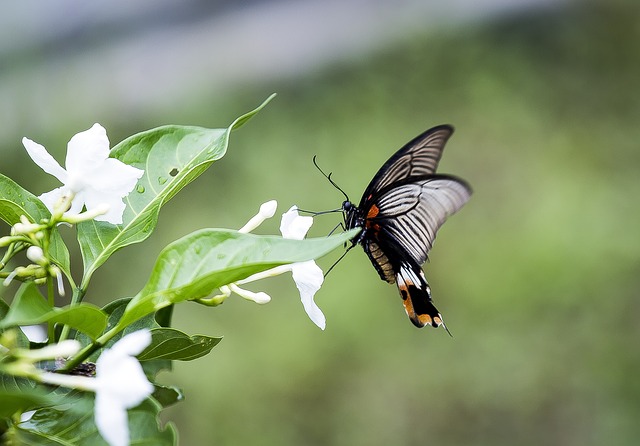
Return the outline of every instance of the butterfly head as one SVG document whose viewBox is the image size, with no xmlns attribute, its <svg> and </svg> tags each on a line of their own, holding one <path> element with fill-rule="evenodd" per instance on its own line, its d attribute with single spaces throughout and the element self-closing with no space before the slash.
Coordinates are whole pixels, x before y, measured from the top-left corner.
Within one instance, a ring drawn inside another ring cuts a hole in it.
<svg viewBox="0 0 640 446">
<path fill-rule="evenodd" d="M 348 213 L 354 209 L 352 208 L 356 207 L 348 200 L 344 200 L 342 204 L 342 210 L 347 213 Z"/>
</svg>

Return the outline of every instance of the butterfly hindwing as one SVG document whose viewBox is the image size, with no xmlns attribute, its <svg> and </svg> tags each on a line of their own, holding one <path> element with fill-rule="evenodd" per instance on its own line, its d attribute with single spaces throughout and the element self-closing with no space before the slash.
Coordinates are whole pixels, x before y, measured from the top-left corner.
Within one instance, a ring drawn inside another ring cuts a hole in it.
<svg viewBox="0 0 640 446">
<path fill-rule="evenodd" d="M 432 175 L 418 179 L 410 179 L 398 185 L 391 186 L 377 196 L 372 197 L 370 208 L 376 210 L 375 214 L 369 212 L 369 217 L 365 222 L 365 227 L 370 229 L 370 235 L 382 245 L 390 246 L 399 245 L 395 248 L 420 265 L 424 263 L 432 246 L 438 230 L 450 216 L 459 210 L 470 199 L 471 189 L 463 180 L 447 175 Z"/>
<path fill-rule="evenodd" d="M 442 317 L 432 301 L 430 288 L 420 266 L 407 261 L 402 261 L 398 270 L 396 282 L 402 299 L 405 310 L 412 323 L 419 328 L 430 325 L 436 328 L 441 325 L 445 326 Z"/>
</svg>

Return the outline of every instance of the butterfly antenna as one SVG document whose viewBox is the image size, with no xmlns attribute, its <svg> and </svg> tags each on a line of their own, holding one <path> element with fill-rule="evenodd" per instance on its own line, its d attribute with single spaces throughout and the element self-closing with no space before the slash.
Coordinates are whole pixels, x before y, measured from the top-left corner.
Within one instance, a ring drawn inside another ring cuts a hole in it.
<svg viewBox="0 0 640 446">
<path fill-rule="evenodd" d="M 338 190 L 343 194 L 347 201 L 350 201 L 348 195 L 331 179 L 332 172 L 331 172 L 327 175 L 319 166 L 316 161 L 316 155 L 314 155 L 312 160 L 314 165 L 327 180 Z"/>
<path fill-rule="evenodd" d="M 332 209 L 333 210 L 319 211 L 312 211 L 301 209 L 296 209 L 300 212 L 306 213 L 315 216 L 331 213 L 342 212 L 342 208 Z"/>
</svg>

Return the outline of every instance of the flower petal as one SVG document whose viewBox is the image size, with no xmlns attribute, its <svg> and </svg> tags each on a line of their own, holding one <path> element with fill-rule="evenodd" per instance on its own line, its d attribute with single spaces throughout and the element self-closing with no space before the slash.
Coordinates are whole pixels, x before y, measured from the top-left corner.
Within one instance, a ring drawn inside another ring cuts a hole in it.
<svg viewBox="0 0 640 446">
<path fill-rule="evenodd" d="M 93 171 L 90 183 L 93 187 L 107 194 L 119 195 L 122 198 L 132 191 L 138 180 L 144 175 L 144 170 L 139 169 L 124 163 L 119 160 L 112 158 L 108 158 L 101 164 L 97 170 Z"/>
<path fill-rule="evenodd" d="M 89 189 L 86 194 L 87 200 L 85 204 L 88 211 L 91 211 L 106 205 L 108 208 L 107 212 L 93 218 L 97 221 L 105 221 L 115 225 L 122 224 L 123 222 L 123 216 L 126 206 L 122 198 L 114 195 L 113 196 L 101 195 L 94 193 Z"/>
<path fill-rule="evenodd" d="M 96 217 L 95 220 L 109 222 L 113 224 L 121 224 L 124 211 L 126 206 L 123 200 L 134 188 L 138 180 L 144 173 L 144 171 L 125 164 L 115 159 L 106 159 L 99 169 L 94 171 L 90 182 L 84 189 L 85 197 L 85 204 L 88 210 L 92 210 L 96 207 L 105 204 L 109 205 L 109 211 L 105 214 Z"/>
<path fill-rule="evenodd" d="M 87 175 L 88 171 L 93 171 L 96 167 L 101 165 L 109 156 L 109 141 L 106 134 L 106 130 L 98 124 L 94 124 L 90 129 L 79 133 L 73 136 L 68 144 L 65 164 L 67 171 L 71 175 L 78 176 Z"/>
<path fill-rule="evenodd" d="M 28 326 L 20 326 L 20 328 L 24 334 L 30 342 L 39 343 L 43 343 L 48 339 L 48 335 L 42 326 L 38 325 L 30 325 Z"/>
<path fill-rule="evenodd" d="M 109 350 L 123 356 L 134 356 L 139 354 L 150 344 L 152 339 L 150 331 L 147 329 L 142 329 L 137 331 L 127 334 L 114 344 Z"/>
<path fill-rule="evenodd" d="M 54 207 L 57 202 L 62 196 L 66 191 L 66 186 L 62 186 L 42 194 L 38 197 L 49 210 L 51 212 L 53 212 Z M 80 208 L 82 207 L 82 203 L 80 203 Z"/>
<path fill-rule="evenodd" d="M 47 173 L 55 177 L 61 182 L 65 183 L 67 176 L 67 172 L 60 165 L 46 150 L 43 146 L 25 137 L 22 142 L 29 155 L 34 162 Z"/>
<path fill-rule="evenodd" d="M 110 207 L 108 212 L 95 218 L 95 220 L 102 221 L 106 221 L 112 224 L 117 225 L 122 223 L 122 218 L 126 206 L 123 200 L 134 188 L 138 180 L 144 173 L 144 171 L 123 163 L 115 159 L 110 158 L 104 162 L 99 171 L 94 171 L 94 175 L 91 181 L 91 184 L 87 185 L 83 191 L 84 195 L 84 201 L 88 211 L 94 210 L 95 208 L 106 204 Z"/>
<path fill-rule="evenodd" d="M 314 300 L 314 295 L 320 288 L 323 282 L 324 278 L 322 271 L 312 259 L 310 261 L 295 263 L 291 266 L 292 275 L 300 294 L 301 300 L 305 310 L 312 321 L 320 328 L 324 330 L 326 325 L 326 320 L 324 315 Z"/>
<path fill-rule="evenodd" d="M 108 394 L 115 398 L 123 408 L 131 408 L 138 405 L 153 392 L 154 387 L 147 379 L 140 364 L 136 358 L 131 356 L 115 356 L 117 361 L 109 361 L 111 366 L 107 368 L 104 363 L 99 363 L 102 356 L 109 355 L 110 351 L 105 351 L 100 357 L 96 366 L 96 379 L 99 381 L 97 394 Z"/>
<path fill-rule="evenodd" d="M 129 408 L 140 404 L 153 390 L 153 385 L 148 382 L 140 364 L 134 355 L 141 353 L 151 342 L 151 335 L 149 330 L 140 330 L 127 335 L 114 344 L 112 348 L 105 350 L 98 359 L 96 365 L 96 378 L 99 382 L 100 392 L 109 393 L 118 399 L 124 407 Z"/>
<path fill-rule="evenodd" d="M 120 405 L 118 400 L 111 395 L 102 393 L 97 393 L 95 399 L 95 410 L 94 408 L 95 423 L 101 435 L 110 446 L 129 446 L 129 441 L 128 415 L 125 408 Z"/>
<path fill-rule="evenodd" d="M 313 223 L 313 218 L 309 216 L 301 216 L 298 214 L 298 210 L 296 206 L 292 206 L 282 217 L 280 228 L 280 230 L 284 238 L 291 239 L 302 240 Z"/>
</svg>

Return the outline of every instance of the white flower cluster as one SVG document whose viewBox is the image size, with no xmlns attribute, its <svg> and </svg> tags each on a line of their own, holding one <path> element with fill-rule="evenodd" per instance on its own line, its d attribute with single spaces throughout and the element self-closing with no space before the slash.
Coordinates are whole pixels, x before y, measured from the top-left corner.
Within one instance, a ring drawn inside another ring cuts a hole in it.
<svg viewBox="0 0 640 446">
<path fill-rule="evenodd" d="M 313 260 L 279 266 L 263 272 L 255 274 L 247 278 L 220 288 L 222 293 L 212 299 L 225 298 L 233 292 L 249 300 L 262 304 L 269 302 L 271 298 L 268 294 L 261 292 L 256 293 L 242 288 L 239 285 L 282 274 L 290 271 L 300 293 L 301 300 L 306 313 L 317 326 L 324 330 L 326 325 L 326 318 L 314 300 L 315 294 L 320 288 L 324 280 L 323 272 Z M 280 230 L 283 238 L 303 240 L 313 223 L 313 218 L 309 216 L 300 216 L 296 206 L 292 206 L 287 212 L 282 215 Z M 239 232 L 247 233 L 258 227 L 265 220 L 274 216 L 278 204 L 274 199 L 261 205 L 259 213 L 252 217 L 246 225 L 241 228 Z"/>
<path fill-rule="evenodd" d="M 137 406 L 153 392 L 154 387 L 147 379 L 140 364 L 135 356 L 142 352 L 151 342 L 150 330 L 144 329 L 125 335 L 109 349 L 105 349 L 96 362 L 96 377 L 75 376 L 48 372 L 33 373 L 32 377 L 40 382 L 88 391 L 95 392 L 95 403 L 94 420 L 100 434 L 110 446 L 127 446 L 129 442 L 129 434 L 127 410 Z M 34 362 L 49 358 L 69 357 L 77 353 L 82 345 L 76 340 L 67 340 L 36 350 L 25 351 L 24 355 L 31 355 L 30 360 Z"/>
</svg>

